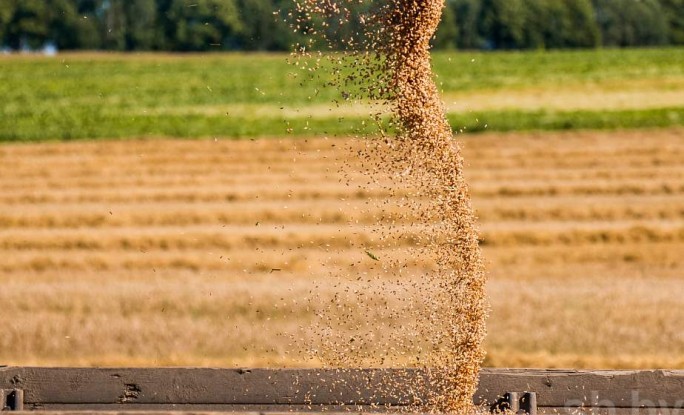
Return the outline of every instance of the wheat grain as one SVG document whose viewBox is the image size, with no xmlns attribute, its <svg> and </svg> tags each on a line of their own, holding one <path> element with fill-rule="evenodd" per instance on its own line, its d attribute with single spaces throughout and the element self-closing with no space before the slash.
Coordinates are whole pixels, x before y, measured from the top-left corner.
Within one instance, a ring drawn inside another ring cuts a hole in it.
<svg viewBox="0 0 684 415">
<path fill-rule="evenodd" d="M 331 1 L 304 0 L 297 2 L 300 19 L 295 21 L 295 28 L 308 34 L 312 47 L 316 37 L 327 39 L 326 32 L 332 21 L 337 28 L 356 18 L 362 30 L 348 36 L 343 45 L 350 52 L 344 56 L 333 55 L 334 74 L 338 76 L 333 84 L 340 88 L 344 99 L 355 98 L 377 100 L 391 109 L 397 132 L 395 136 L 388 134 L 360 154 L 371 166 L 371 177 L 389 171 L 397 188 L 410 187 L 415 193 L 401 202 L 412 208 L 425 232 L 418 239 L 420 247 L 418 254 L 434 258 L 436 271 L 425 276 L 422 283 L 405 282 L 425 305 L 414 320 L 423 323 L 399 330 L 415 332 L 418 364 L 430 370 L 429 399 L 421 404 L 431 410 L 464 413 L 472 411 L 472 397 L 475 392 L 480 365 L 484 358 L 485 321 L 488 308 L 485 297 L 485 275 L 468 187 L 463 176 L 463 160 L 458 146 L 455 142 L 432 74 L 430 54 L 430 42 L 438 25 L 444 5 L 443 0 L 391 0 L 368 5 L 362 1 Z M 338 353 L 336 363 L 347 363 L 357 358 L 359 348 L 333 336 L 329 347 Z M 383 241 L 396 234 L 393 224 L 389 224 Z M 414 307 L 406 310 L 386 310 L 387 315 L 405 312 L 415 314 Z M 299 56 L 312 57 L 306 46 L 299 46 Z M 388 342 L 386 355 L 392 355 L 392 345 Z M 342 350 L 353 356 L 340 359 Z M 381 296 L 396 296 L 396 293 L 376 293 Z M 406 305 L 419 299 L 405 298 Z M 319 66 L 306 66 L 309 72 Z M 340 46 L 328 41 L 331 48 Z M 427 347 L 418 338 L 428 341 Z M 296 60 L 297 64 L 311 60 Z"/>
</svg>

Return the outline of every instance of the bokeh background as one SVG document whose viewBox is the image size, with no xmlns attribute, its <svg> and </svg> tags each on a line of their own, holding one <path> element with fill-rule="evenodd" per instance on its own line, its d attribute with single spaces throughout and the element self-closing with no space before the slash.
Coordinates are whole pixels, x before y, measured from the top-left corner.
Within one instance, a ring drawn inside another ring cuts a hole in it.
<svg viewBox="0 0 684 415">
<path fill-rule="evenodd" d="M 216 366 L 318 366 L 331 337 L 352 339 L 360 326 L 377 336 L 378 344 L 364 344 L 363 355 L 384 354 L 390 341 L 403 345 L 412 315 L 391 312 L 419 302 L 398 278 L 419 279 L 434 267 L 428 258 L 412 255 L 421 230 L 396 199 L 409 195 L 381 174 L 372 184 L 356 151 L 374 138 L 369 115 L 378 108 L 367 102 L 343 102 L 324 68 L 312 76 L 289 64 L 288 50 L 302 38 L 283 21 L 293 9 L 292 3 L 265 0 L 1 1 L 0 6 L 0 315 L 5 326 L 0 341 L 0 362 L 13 365 Z M 503 367 L 684 368 L 684 2 L 677 0 L 449 0 L 435 41 L 434 68 L 457 140 L 462 146 L 488 270 L 491 308 L 486 365 Z M 415 365 L 410 355 L 394 350 L 385 366 Z M 390 244 L 381 238 L 389 222 L 405 236 Z M 376 293 L 376 308 L 359 305 L 358 290 Z M 353 344 L 343 347 L 334 345 L 340 353 L 360 353 Z M 327 331 L 318 311 L 324 310 L 334 333 Z M 405 263 L 400 272 L 386 264 Z M 329 305 L 340 306 L 337 318 Z"/>
</svg>

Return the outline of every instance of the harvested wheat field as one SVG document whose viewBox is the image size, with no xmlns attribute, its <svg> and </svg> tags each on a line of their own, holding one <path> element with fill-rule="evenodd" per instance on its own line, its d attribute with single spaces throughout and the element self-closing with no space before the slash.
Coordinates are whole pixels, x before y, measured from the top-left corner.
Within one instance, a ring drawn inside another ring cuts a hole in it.
<svg viewBox="0 0 684 415">
<path fill-rule="evenodd" d="M 360 145 L 352 139 L 291 139 L 183 141 L 157 140 L 0 145 L 0 267 L 3 335 L 0 339 L 0 362 L 16 365 L 119 365 L 312 366 L 319 362 L 304 359 L 298 349 L 318 346 L 320 334 L 306 329 L 313 324 L 312 301 L 327 304 L 337 295 L 339 275 L 364 277 L 376 273 L 388 259 L 402 257 L 422 232 L 390 199 L 410 195 L 399 190 L 392 196 L 383 183 L 370 185 L 351 149 Z M 486 365 L 607 368 L 652 367 L 684 368 L 684 254 L 684 129 L 665 129 L 617 132 L 521 133 L 460 136 L 474 205 L 480 218 L 492 309 L 488 324 Z M 383 320 L 386 326 L 409 324 L 398 314 L 370 312 L 352 317 L 368 321 Z M 417 278 L 434 266 L 427 258 L 412 257 L 401 271 Z M 405 236 L 393 244 L 383 243 L 381 223 L 391 221 Z M 370 282 L 391 291 L 397 282 L 387 269 Z M 407 357 L 386 364 L 411 364 Z"/>
</svg>

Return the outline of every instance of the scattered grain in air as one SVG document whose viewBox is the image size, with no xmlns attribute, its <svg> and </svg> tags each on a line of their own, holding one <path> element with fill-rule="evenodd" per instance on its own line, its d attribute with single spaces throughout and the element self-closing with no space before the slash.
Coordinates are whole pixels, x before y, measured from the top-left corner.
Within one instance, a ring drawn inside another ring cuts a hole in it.
<svg viewBox="0 0 684 415">
<path fill-rule="evenodd" d="M 344 368 L 387 365 L 426 368 L 427 379 L 416 380 L 410 391 L 397 391 L 395 386 L 405 383 L 399 371 L 393 379 L 383 379 L 390 395 L 413 396 L 412 410 L 472 414 L 479 370 L 484 357 L 483 343 L 488 306 L 485 296 L 485 277 L 476 224 L 467 184 L 464 178 L 461 151 L 453 136 L 432 72 L 430 46 L 444 7 L 444 0 L 294 0 L 297 20 L 291 21 L 293 31 L 308 36 L 307 47 L 295 47 L 294 63 L 308 72 L 325 69 L 344 101 L 377 103 L 369 117 L 378 128 L 370 134 L 360 125 L 358 136 L 365 138 L 355 151 L 362 162 L 370 186 L 387 186 L 386 193 L 397 196 L 391 202 L 409 211 L 421 231 L 411 234 L 394 225 L 392 220 L 382 221 L 371 240 L 374 249 L 393 250 L 401 239 L 410 238 L 414 243 L 402 254 L 378 263 L 378 276 L 370 274 L 341 276 L 337 294 L 327 309 L 318 309 L 316 314 L 322 322 L 316 329 L 323 345 L 312 351 L 312 358 L 331 367 Z M 348 336 L 351 317 L 360 313 L 370 315 L 371 308 L 375 314 L 408 322 L 399 326 L 381 321 L 364 322 L 355 327 L 352 348 Z M 399 272 L 412 261 L 423 261 L 427 264 L 425 274 L 411 276 Z M 329 63 L 324 66 L 310 48 L 321 41 L 325 49 L 342 52 L 329 54 Z M 331 27 L 349 28 L 347 37 L 339 44 L 326 37 Z M 385 217 L 394 206 L 384 200 Z M 390 176 L 389 185 L 383 185 L 380 178 Z"/>
</svg>

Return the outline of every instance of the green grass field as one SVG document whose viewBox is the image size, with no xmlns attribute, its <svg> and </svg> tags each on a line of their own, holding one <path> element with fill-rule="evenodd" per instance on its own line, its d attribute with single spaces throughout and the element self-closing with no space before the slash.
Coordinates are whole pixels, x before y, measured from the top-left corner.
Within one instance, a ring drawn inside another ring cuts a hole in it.
<svg viewBox="0 0 684 415">
<path fill-rule="evenodd" d="M 0 56 L 0 141 L 67 140 L 89 138 L 164 137 L 246 137 L 294 135 L 351 134 L 361 131 L 370 109 L 362 103 L 333 105 L 340 92 L 324 86 L 327 72 L 319 71 L 315 80 L 307 80 L 304 72 L 287 63 L 287 55 L 277 54 L 171 55 L 68 54 L 55 57 L 29 56 Z M 684 125 L 684 49 L 604 50 L 597 51 L 500 53 L 456 52 L 435 54 L 434 64 L 452 124 L 456 131 L 509 130 L 610 129 Z"/>
<path fill-rule="evenodd" d="M 62 366 L 117 366 L 316 367 L 326 363 L 314 349 L 337 359 L 347 346 L 328 350 L 339 338 L 361 357 L 354 366 L 405 366 L 417 362 L 415 328 L 426 292 L 417 290 L 435 261 L 415 244 L 425 240 L 422 212 L 405 209 L 423 201 L 356 151 L 371 155 L 363 140 L 323 138 L 323 134 L 351 134 L 361 129 L 372 108 L 366 103 L 331 105 L 340 92 L 323 86 L 327 79 L 305 82 L 283 55 L 236 54 L 180 55 L 66 54 L 51 58 L 39 56 L 0 56 L 0 317 L 5 324 L 0 341 L 0 362 L 15 365 Z M 455 131 L 487 132 L 460 136 L 464 167 L 480 226 L 492 311 L 488 322 L 487 367 L 661 368 L 684 369 L 684 257 L 684 48 L 540 53 L 439 53 L 433 57 L 449 118 Z M 79 142 L 13 143 L 9 141 L 60 141 Z M 265 136 L 254 141 L 231 138 Z"/>
</svg>

